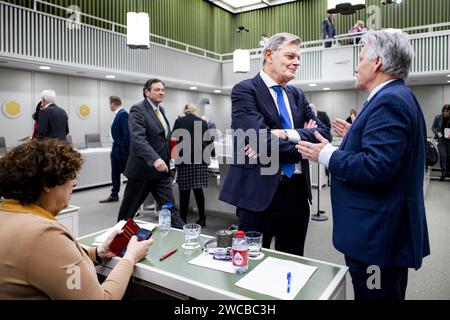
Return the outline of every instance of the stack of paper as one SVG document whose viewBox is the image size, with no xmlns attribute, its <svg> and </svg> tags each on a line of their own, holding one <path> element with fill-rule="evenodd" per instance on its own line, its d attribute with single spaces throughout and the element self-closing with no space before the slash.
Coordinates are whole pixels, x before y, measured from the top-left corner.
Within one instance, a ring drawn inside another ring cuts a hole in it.
<svg viewBox="0 0 450 320">
<path fill-rule="evenodd" d="M 290 261 L 282 260 L 270 257 L 268 257 L 253 270 L 239 281 L 235 285 L 255 292 L 285 300 L 293 300 L 304 286 L 317 269 L 318 268 Z M 289 272 L 291 277 L 290 286 L 287 277 Z"/>
<path fill-rule="evenodd" d="M 230 273 L 234 273 L 235 271 L 231 261 L 229 261 L 215 260 L 211 254 L 200 254 L 199 256 L 188 262 L 191 264 L 207 268 L 221 271 Z"/>
<path fill-rule="evenodd" d="M 94 246 L 98 246 L 102 245 L 111 234 L 114 230 L 121 230 L 126 223 L 126 222 L 127 221 L 123 220 L 119 222 L 115 225 L 115 226 L 107 230 L 107 231 L 96 237 L 92 245 Z M 157 225 L 153 223 L 138 221 L 136 221 L 136 222 L 140 228 L 146 229 L 152 231 L 156 228 Z"/>
</svg>

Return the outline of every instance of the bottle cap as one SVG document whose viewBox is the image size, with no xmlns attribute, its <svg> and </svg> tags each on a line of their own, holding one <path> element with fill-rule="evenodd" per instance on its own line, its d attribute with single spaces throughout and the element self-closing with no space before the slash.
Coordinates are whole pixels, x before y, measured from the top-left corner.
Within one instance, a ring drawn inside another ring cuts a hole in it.
<svg viewBox="0 0 450 320">
<path fill-rule="evenodd" d="M 238 231 L 237 233 L 236 231 L 235 237 L 237 238 L 241 238 L 245 237 L 245 232 L 243 231 Z"/>
<path fill-rule="evenodd" d="M 173 208 L 173 204 L 172 203 L 168 203 L 168 204 L 162 206 L 162 209 L 169 209 Z"/>
</svg>

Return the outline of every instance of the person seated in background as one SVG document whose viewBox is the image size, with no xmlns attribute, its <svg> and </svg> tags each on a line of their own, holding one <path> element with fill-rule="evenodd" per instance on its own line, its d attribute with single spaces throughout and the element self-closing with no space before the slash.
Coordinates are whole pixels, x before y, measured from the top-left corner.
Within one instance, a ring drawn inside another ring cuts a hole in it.
<svg viewBox="0 0 450 320">
<path fill-rule="evenodd" d="M 433 123 L 432 128 L 434 135 L 434 139 L 438 141 L 438 149 L 439 153 L 440 165 L 442 172 L 440 179 L 442 181 L 444 181 L 446 177 L 450 177 L 450 105 L 448 104 L 443 106 L 441 114 L 436 116 Z"/>
<path fill-rule="evenodd" d="M 352 124 L 355 120 L 357 115 L 357 111 L 356 110 L 352 108 L 350 111 L 350 115 L 346 120 L 347 123 Z"/>
<path fill-rule="evenodd" d="M 365 32 L 368 30 L 365 27 L 364 21 L 360 20 L 358 20 L 353 27 L 349 29 L 348 33 L 358 33 Z M 361 35 L 355 37 L 349 40 L 350 44 L 357 44 L 359 43 L 361 39 Z"/>
<path fill-rule="evenodd" d="M 135 236 L 130 241 L 125 255 L 117 264 L 103 283 L 99 284 L 94 263 L 110 259 L 114 256 L 109 247 L 112 239 L 122 231 L 113 232 L 109 238 L 99 247 L 85 248 L 79 245 L 71 232 L 56 220 L 58 213 L 68 206 L 73 188 L 76 183 L 76 177 L 82 166 L 82 159 L 80 154 L 72 148 L 68 142 L 55 139 L 36 139 L 23 144 L 13 149 L 4 157 L 0 159 L 0 193 L 5 199 L 0 205 L 0 271 L 0 300 L 9 299 L 54 299 L 58 300 L 69 299 L 122 299 L 126 289 L 135 264 L 145 257 L 153 240 L 138 242 Z"/>
</svg>

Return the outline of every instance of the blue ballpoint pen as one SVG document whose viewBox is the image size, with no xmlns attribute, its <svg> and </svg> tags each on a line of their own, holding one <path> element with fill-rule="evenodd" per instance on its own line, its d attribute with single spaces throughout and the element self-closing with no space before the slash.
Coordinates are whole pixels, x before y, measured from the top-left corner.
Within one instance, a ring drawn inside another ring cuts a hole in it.
<svg viewBox="0 0 450 320">
<path fill-rule="evenodd" d="M 291 272 L 288 272 L 287 275 L 287 293 L 290 293 L 291 285 Z"/>
</svg>

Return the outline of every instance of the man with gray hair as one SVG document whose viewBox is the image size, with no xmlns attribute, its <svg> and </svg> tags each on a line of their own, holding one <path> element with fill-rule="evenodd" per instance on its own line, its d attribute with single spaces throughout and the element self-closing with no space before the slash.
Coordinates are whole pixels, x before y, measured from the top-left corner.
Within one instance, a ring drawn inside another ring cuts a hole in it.
<svg viewBox="0 0 450 320">
<path fill-rule="evenodd" d="M 424 202 L 423 184 L 424 180 L 426 145 L 426 126 L 421 108 L 414 94 L 404 83 L 410 69 L 414 52 L 405 33 L 383 31 L 370 31 L 361 38 L 364 46 L 359 56 L 359 64 L 355 71 L 357 80 L 356 88 L 368 92 L 369 96 L 353 124 L 349 124 L 338 118 L 333 124 L 334 129 L 343 139 L 339 148 L 335 148 L 316 132 L 319 145 L 301 141 L 297 148 L 304 158 L 319 162 L 329 168 L 332 177 L 331 196 L 333 211 L 333 242 L 335 247 L 344 254 L 352 279 L 356 299 L 379 299 L 404 300 L 408 277 L 408 268 L 420 269 L 423 260 L 430 252 Z"/>
<path fill-rule="evenodd" d="M 237 215 L 239 219 L 239 229 L 245 231 L 260 231 L 263 235 L 263 246 L 269 248 L 273 237 L 275 237 L 275 250 L 300 255 L 304 255 L 304 246 L 310 214 L 311 190 L 308 161 L 303 159 L 294 147 L 299 140 L 315 142 L 314 131 L 319 131 L 322 135 L 331 140 L 331 133 L 318 119 L 311 109 L 302 91 L 295 87 L 286 85 L 295 78 L 300 62 L 300 40 L 296 35 L 281 33 L 270 37 L 263 50 L 263 66 L 261 71 L 255 78 L 242 81 L 233 88 L 231 96 L 232 102 L 232 128 L 236 131 L 256 132 L 261 138 L 258 145 L 246 145 L 245 163 L 231 164 L 223 185 L 219 199 L 237 207 Z M 273 150 L 269 158 L 277 169 L 273 175 L 264 174 L 264 167 L 259 156 L 260 150 L 271 150 L 272 139 L 278 144 L 278 149 Z M 234 143 L 234 155 L 243 154 L 244 150 Z M 279 159 L 280 164 L 274 159 Z"/>
<path fill-rule="evenodd" d="M 41 94 L 41 105 L 42 107 L 39 113 L 38 120 L 38 138 L 42 138 L 46 137 L 51 138 L 56 138 L 62 140 L 66 140 L 66 137 L 69 132 L 68 122 L 68 118 L 67 114 L 64 109 L 58 107 L 55 103 L 56 99 L 56 95 L 54 91 L 50 90 L 44 90 Z"/>
</svg>

